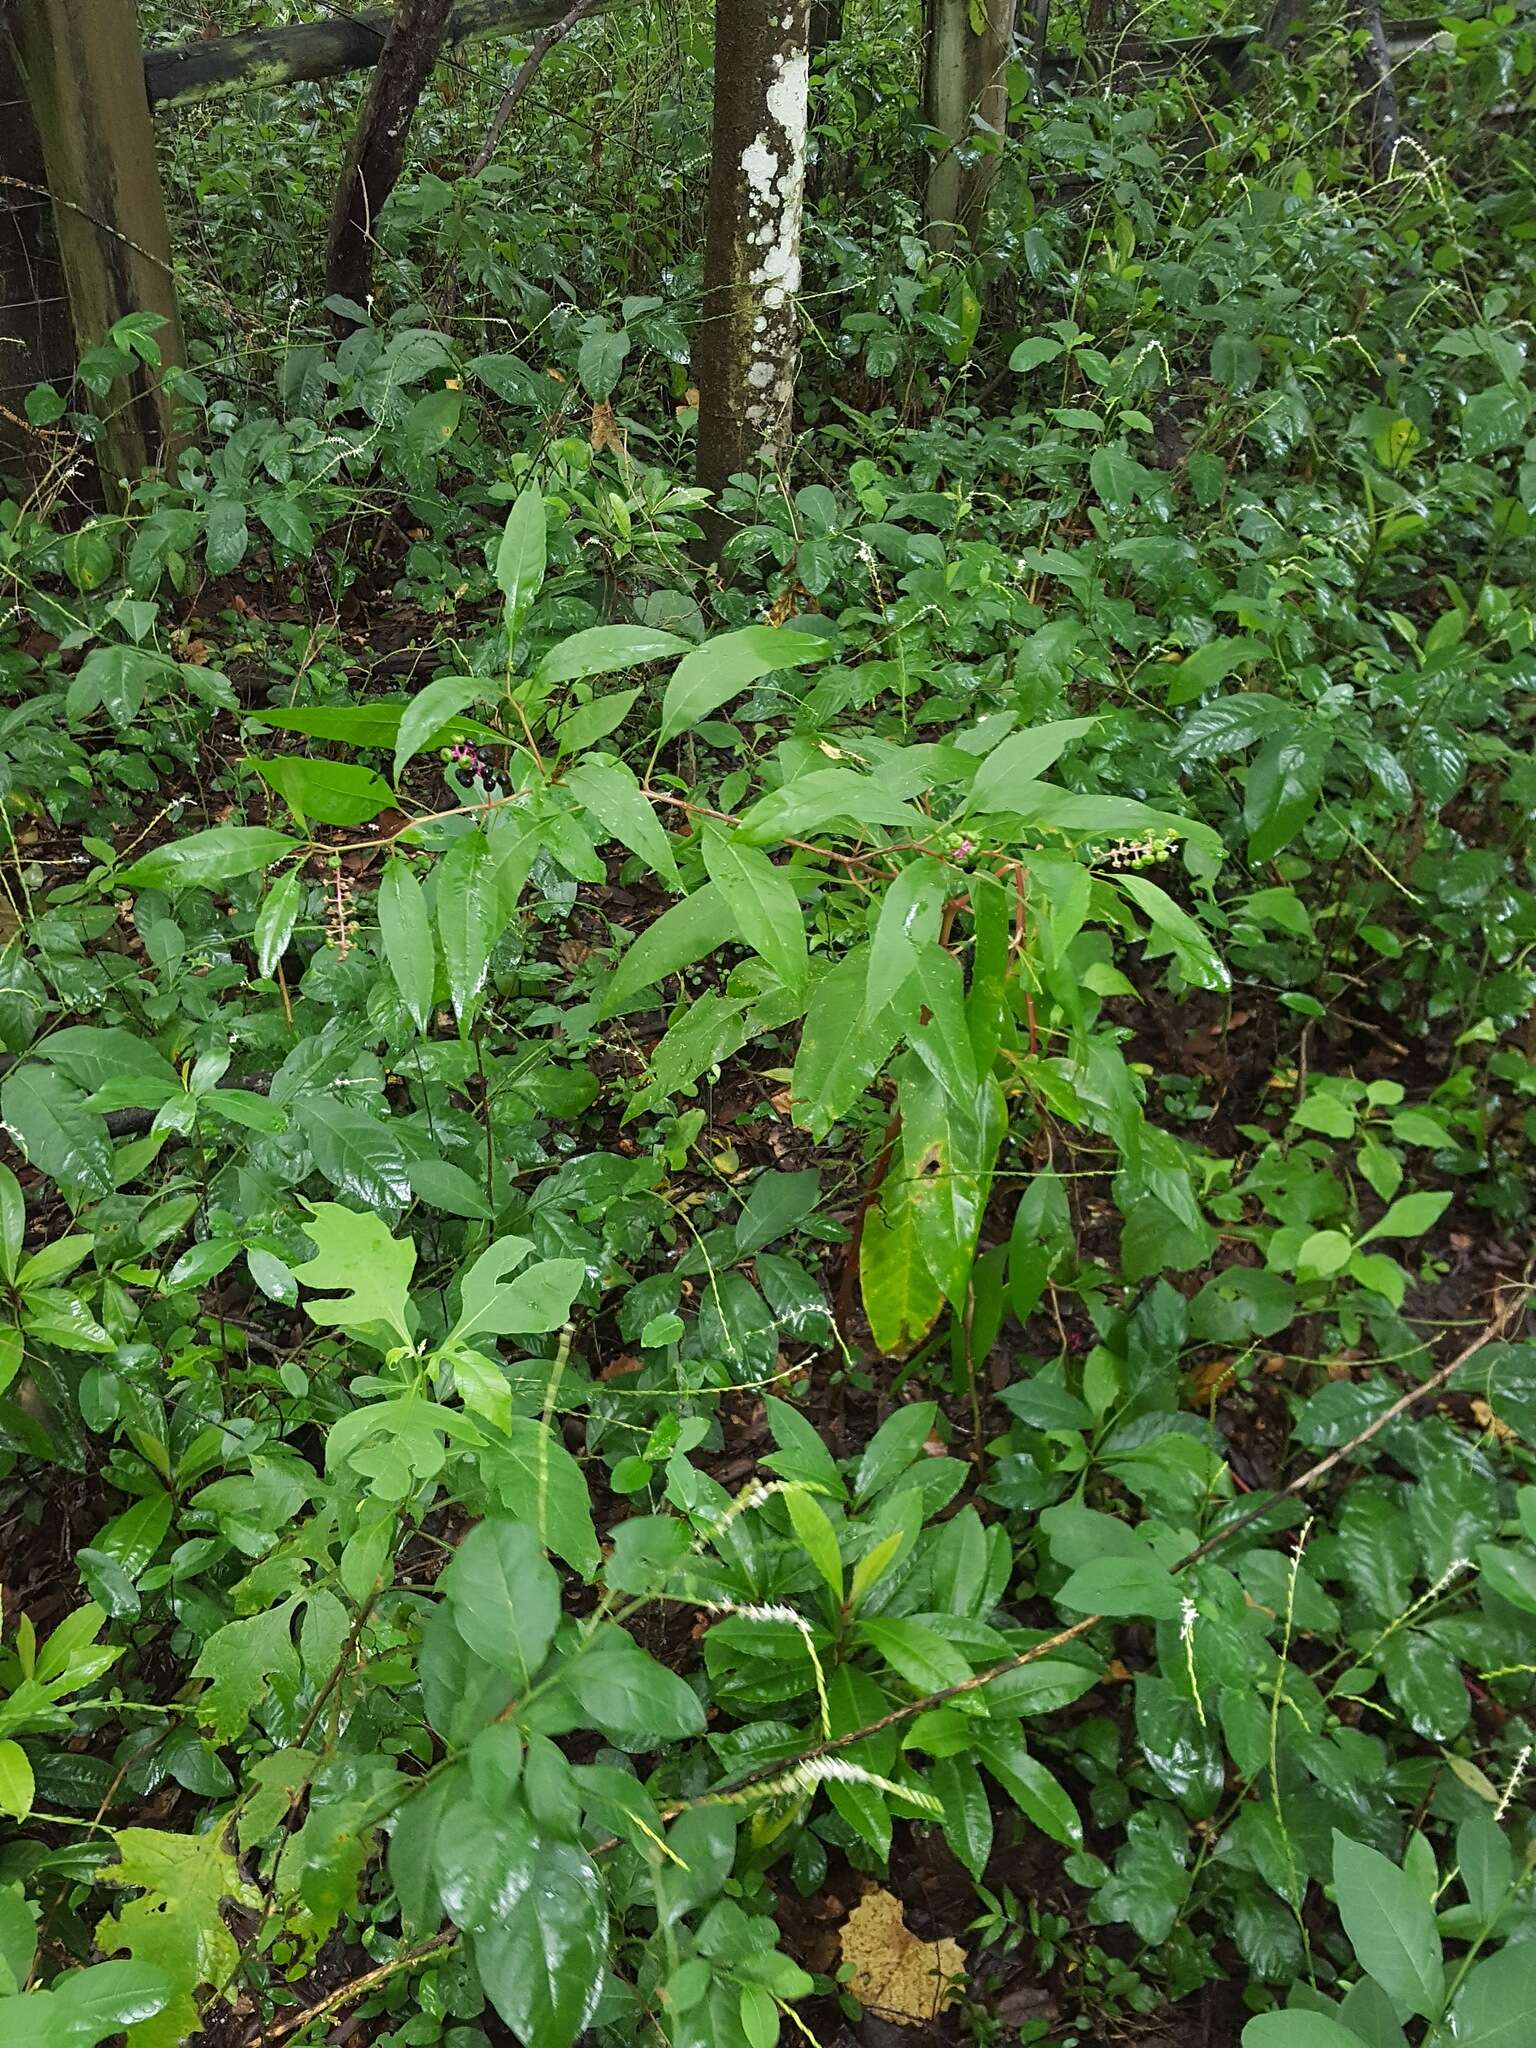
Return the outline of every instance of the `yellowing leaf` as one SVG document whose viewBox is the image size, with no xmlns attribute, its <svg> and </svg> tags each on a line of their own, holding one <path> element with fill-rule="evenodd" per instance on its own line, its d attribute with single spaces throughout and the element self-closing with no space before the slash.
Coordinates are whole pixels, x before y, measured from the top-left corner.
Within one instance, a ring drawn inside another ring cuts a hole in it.
<svg viewBox="0 0 1536 2048">
<path fill-rule="evenodd" d="M 943 1298 L 918 1251 L 916 1223 L 899 1152 L 892 1162 L 881 1200 L 866 1212 L 859 1250 L 860 1287 L 864 1309 L 877 1348 L 885 1355 L 904 1353 L 915 1347 L 931 1330 L 943 1306 Z"/>
<path fill-rule="evenodd" d="M 853 1966 L 848 1988 L 875 2016 L 899 2025 L 914 2026 L 931 2022 L 966 1971 L 966 1956 L 954 1940 L 924 1941 L 905 1927 L 899 1900 L 879 1887 L 869 1890 L 845 1922 L 841 1938 L 843 1960 Z"/>
<path fill-rule="evenodd" d="M 239 1948 L 221 1913 L 225 1898 L 254 1909 L 263 1904 L 259 1893 L 240 1876 L 233 1856 L 221 1846 L 221 1834 L 181 1835 L 143 1829 L 126 1829 L 115 1836 L 121 1861 L 101 1874 L 107 1881 L 139 1888 L 142 1894 L 96 1924 L 95 1939 L 106 1956 L 122 1950 L 163 1972 L 176 1994 L 159 2013 L 127 2029 L 128 2048 L 173 2048 L 196 2035 L 200 2023 L 194 1993 L 200 1985 L 223 1987 L 230 1983 L 239 1964 Z"/>
</svg>

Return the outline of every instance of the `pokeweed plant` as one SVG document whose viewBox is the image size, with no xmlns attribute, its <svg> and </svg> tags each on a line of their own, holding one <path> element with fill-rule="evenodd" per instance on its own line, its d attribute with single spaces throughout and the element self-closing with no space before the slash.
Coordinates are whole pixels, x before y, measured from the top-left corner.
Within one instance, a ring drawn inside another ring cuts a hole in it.
<svg viewBox="0 0 1536 2048">
<path fill-rule="evenodd" d="M 615 843 L 676 899 L 617 959 L 593 1011 L 597 1021 L 635 1009 L 659 986 L 732 948 L 749 956 L 678 1010 L 648 1058 L 649 1076 L 627 1116 L 687 1089 L 754 1039 L 802 1026 L 789 1089 L 796 1121 L 820 1140 L 879 1082 L 895 1106 L 873 1166 L 856 1255 L 865 1311 L 881 1350 L 906 1350 L 926 1337 L 945 1306 L 965 1312 L 982 1216 L 1005 1131 L 1024 1113 L 1086 1127 L 1115 1146 L 1126 1174 L 1177 1216 L 1196 1221 L 1186 1164 L 1142 1119 L 1137 1088 L 1109 1033 L 1094 1030 L 1102 998 L 1128 987 L 1110 959 L 1115 939 L 1140 937 L 1191 986 L 1223 989 L 1227 976 L 1198 920 L 1145 871 L 1181 850 L 1194 881 L 1208 878 L 1220 844 L 1206 826 L 1128 798 L 1081 794 L 1044 778 L 1068 747 L 1094 729 L 1086 717 L 1021 728 L 1016 713 L 989 714 L 941 743 L 900 744 L 873 731 L 822 725 L 781 745 L 757 799 L 733 811 L 697 802 L 661 757 L 752 685 L 829 657 L 830 647 L 811 629 L 751 625 L 695 645 L 649 627 L 591 627 L 521 664 L 521 630 L 545 573 L 545 505 L 530 489 L 510 513 L 494 562 L 505 610 L 506 668 L 502 679 L 441 676 L 404 706 L 261 715 L 263 726 L 393 750 L 394 788 L 364 763 L 257 757 L 251 764 L 303 823 L 363 827 L 393 805 L 415 755 L 450 738 L 469 771 L 462 804 L 395 828 L 375 901 L 381 951 L 401 1001 L 421 1033 L 445 997 L 463 1035 L 472 1033 L 491 964 L 541 854 L 578 886 L 605 879 L 600 846 Z M 155 850 L 114 878 L 128 888 L 206 885 L 307 854 L 306 844 L 264 827 L 219 828 Z M 643 688 L 592 695 L 593 678 L 679 657 L 661 697 L 644 776 L 600 742 L 635 723 Z M 297 864 L 265 893 L 254 926 L 259 967 L 269 973 L 292 939 L 304 888 Z M 463 720 L 471 707 L 488 707 L 501 726 Z M 503 756 L 493 776 L 483 747 Z"/>
</svg>

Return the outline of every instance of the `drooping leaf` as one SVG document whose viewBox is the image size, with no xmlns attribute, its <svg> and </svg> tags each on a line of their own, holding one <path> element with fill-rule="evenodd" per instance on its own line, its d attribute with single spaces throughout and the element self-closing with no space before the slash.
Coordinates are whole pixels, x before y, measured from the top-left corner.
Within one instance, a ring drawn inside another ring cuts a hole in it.
<svg viewBox="0 0 1536 2048">
<path fill-rule="evenodd" d="M 425 896 L 408 863 L 396 856 L 387 863 L 379 888 L 377 910 L 385 959 L 402 1001 L 419 1032 L 425 1033 L 430 1023 L 436 978 L 436 961 L 431 924 Z"/>
<path fill-rule="evenodd" d="M 369 822 L 394 801 L 390 786 L 377 772 L 360 764 L 289 756 L 272 759 L 248 758 L 248 764 L 281 796 L 302 828 L 311 822 L 344 827 Z"/>
<path fill-rule="evenodd" d="M 705 866 L 711 880 L 724 899 L 745 942 L 766 960 L 787 987 L 799 988 L 809 972 L 804 916 L 797 893 L 787 874 L 758 849 L 736 841 L 711 823 L 706 826 L 703 839 Z"/>
<path fill-rule="evenodd" d="M 401 714 L 395 742 L 392 774 L 397 788 L 408 764 L 447 725 L 471 704 L 486 693 L 486 684 L 482 678 L 445 675 L 436 678 L 409 700 Z"/>
<path fill-rule="evenodd" d="M 773 672 L 826 659 L 830 645 L 805 632 L 788 628 L 757 625 L 719 636 L 690 651 L 676 668 L 664 695 L 660 740 L 662 744 L 709 716 L 748 686 Z"/>
<path fill-rule="evenodd" d="M 564 785 L 602 829 L 637 854 L 674 890 L 681 890 L 682 884 L 670 840 L 632 770 L 616 757 L 588 755 L 571 768 L 564 778 Z"/>
<path fill-rule="evenodd" d="M 645 928 L 616 965 L 598 1006 L 599 1017 L 612 1016 L 636 995 L 690 965 L 739 935 L 735 917 L 718 888 L 711 881 L 670 907 Z"/>
<path fill-rule="evenodd" d="M 269 866 L 285 855 L 299 850 L 299 841 L 268 827 L 226 825 L 203 831 L 152 850 L 118 874 L 117 881 L 131 889 L 159 888 L 173 891 L 193 887 L 212 888 Z"/>
</svg>

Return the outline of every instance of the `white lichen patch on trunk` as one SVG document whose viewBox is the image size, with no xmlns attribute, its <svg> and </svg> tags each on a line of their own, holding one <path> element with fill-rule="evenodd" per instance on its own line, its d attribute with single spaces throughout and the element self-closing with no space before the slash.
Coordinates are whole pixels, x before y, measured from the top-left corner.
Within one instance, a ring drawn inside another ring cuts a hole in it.
<svg viewBox="0 0 1536 2048">
<path fill-rule="evenodd" d="M 695 354 L 700 392 L 698 477 L 719 503 L 733 477 L 762 465 L 779 469 L 786 459 L 792 428 L 798 349 L 798 295 L 801 285 L 800 238 L 806 176 L 809 76 L 806 0 L 716 0 L 716 75 L 709 233 L 706 242 L 703 315 Z M 718 515 L 705 515 L 707 546 L 720 547 L 731 523 Z"/>
<path fill-rule="evenodd" d="M 775 54 L 764 100 L 765 125 L 742 152 L 740 167 L 745 189 L 744 238 L 751 265 L 747 283 L 760 302 L 751 324 L 745 380 L 749 393 L 745 414 L 763 460 L 774 461 L 781 455 L 792 410 L 795 375 L 794 297 L 800 286 L 800 241 L 805 179 L 808 104 L 808 54 L 804 46 Z"/>
</svg>

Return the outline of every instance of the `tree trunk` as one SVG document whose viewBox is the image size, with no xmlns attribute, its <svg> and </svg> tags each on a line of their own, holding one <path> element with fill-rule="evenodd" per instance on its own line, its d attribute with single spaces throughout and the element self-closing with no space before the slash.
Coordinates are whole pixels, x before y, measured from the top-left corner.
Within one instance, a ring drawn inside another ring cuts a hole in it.
<svg viewBox="0 0 1536 2048">
<path fill-rule="evenodd" d="M 925 0 L 924 119 L 949 142 L 929 171 L 925 202 L 926 230 L 930 246 L 939 253 L 953 248 L 960 232 L 973 233 L 980 224 L 999 159 L 995 148 L 973 155 L 972 133 L 977 119 L 1001 138 L 1006 129 L 1008 106 L 1007 68 L 1012 48 L 1018 0 L 983 0 L 987 30 L 978 36 L 970 22 L 974 0 Z"/>
<path fill-rule="evenodd" d="M 1050 0 L 1029 0 L 1030 28 L 1030 44 L 1037 92 L 1043 73 L 1047 47 Z"/>
<path fill-rule="evenodd" d="M 717 0 L 714 117 L 701 327 L 694 356 L 700 396 L 697 467 L 698 483 L 715 495 L 715 507 L 705 515 L 706 559 L 717 560 L 733 525 L 718 509 L 718 497 L 730 477 L 760 464 L 779 467 L 786 457 L 792 430 L 798 339 L 796 299 L 800 281 L 800 239 L 806 155 L 808 56 L 808 0 L 784 0 L 783 10 L 762 0 Z"/>
<path fill-rule="evenodd" d="M 445 37 L 452 0 L 398 0 L 359 120 L 344 161 L 331 216 L 326 274 L 327 292 L 366 307 L 372 298 L 374 225 L 401 171 L 411 120 Z"/>
<path fill-rule="evenodd" d="M 1356 77 L 1366 121 L 1368 157 L 1375 177 L 1384 178 L 1393 173 L 1399 144 L 1398 105 L 1391 57 L 1383 27 L 1380 6 L 1375 4 L 1352 5 L 1349 16 L 1351 28 L 1365 31 L 1366 43 L 1358 58 Z"/>
<path fill-rule="evenodd" d="M 818 55 L 842 39 L 843 31 L 844 0 L 811 0 L 809 20 L 809 37 L 811 54 Z"/>
<path fill-rule="evenodd" d="M 159 178 L 152 120 L 143 87 L 135 0 L 25 0 L 9 22 L 41 150 L 76 348 L 81 354 L 106 342 L 113 324 L 133 312 L 154 312 L 163 322 L 154 337 L 162 368 L 182 362 L 169 236 Z M 141 365 L 97 403 L 103 425 L 95 450 L 107 502 L 120 504 L 123 485 L 153 466 L 167 466 L 172 449 L 171 407 L 158 375 Z M 15 332 L 17 308 L 0 315 Z"/>
</svg>

